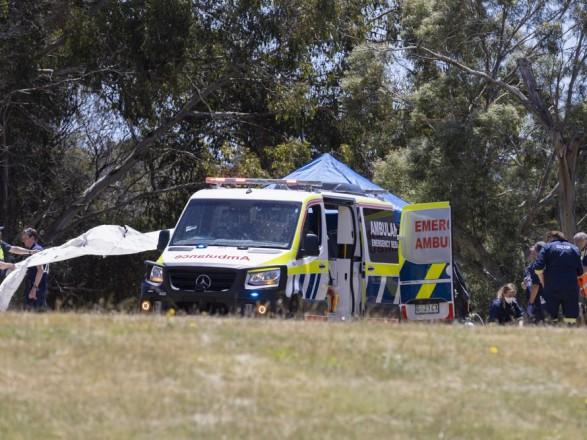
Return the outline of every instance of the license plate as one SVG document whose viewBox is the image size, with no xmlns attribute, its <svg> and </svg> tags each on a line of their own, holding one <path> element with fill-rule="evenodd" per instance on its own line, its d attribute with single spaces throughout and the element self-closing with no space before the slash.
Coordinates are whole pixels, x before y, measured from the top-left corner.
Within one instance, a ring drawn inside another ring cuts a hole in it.
<svg viewBox="0 0 587 440">
<path fill-rule="evenodd" d="M 418 314 L 438 314 L 439 312 L 439 304 L 437 303 L 433 303 L 431 304 L 416 304 L 415 307 L 415 313 Z"/>
</svg>

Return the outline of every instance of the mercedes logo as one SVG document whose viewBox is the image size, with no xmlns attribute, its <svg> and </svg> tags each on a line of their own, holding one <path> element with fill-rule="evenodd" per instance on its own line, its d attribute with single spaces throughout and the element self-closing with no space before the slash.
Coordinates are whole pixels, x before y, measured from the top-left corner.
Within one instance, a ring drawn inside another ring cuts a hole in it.
<svg viewBox="0 0 587 440">
<path fill-rule="evenodd" d="M 210 288 L 212 283 L 210 276 L 205 274 L 200 274 L 196 279 L 196 280 L 195 284 L 196 290 L 206 290 Z"/>
</svg>

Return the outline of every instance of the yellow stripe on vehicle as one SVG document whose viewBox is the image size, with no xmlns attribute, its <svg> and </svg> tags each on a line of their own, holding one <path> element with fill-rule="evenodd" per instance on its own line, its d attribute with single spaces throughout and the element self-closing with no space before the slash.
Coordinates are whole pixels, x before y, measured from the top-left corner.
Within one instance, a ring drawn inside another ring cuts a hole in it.
<svg viewBox="0 0 587 440">
<path fill-rule="evenodd" d="M 247 271 L 247 272 L 252 273 L 266 272 L 267 271 L 276 270 L 280 269 L 277 267 L 262 267 L 264 268 L 252 269 Z"/>
<path fill-rule="evenodd" d="M 407 205 L 402 208 L 402 212 L 415 212 L 423 210 L 433 209 L 446 208 L 450 207 L 449 202 L 433 202 L 429 203 L 423 203 L 419 204 Z"/>
<path fill-rule="evenodd" d="M 367 273 L 368 276 L 399 276 L 400 268 L 399 264 L 377 263 L 367 263 L 367 268 L 373 268 L 373 270 L 368 270 Z"/>
<path fill-rule="evenodd" d="M 328 260 L 316 260 L 305 264 L 297 265 L 288 267 L 288 275 L 312 274 L 321 273 L 328 273 Z"/>
<path fill-rule="evenodd" d="M 401 246 L 399 246 L 398 249 L 398 273 L 400 273 L 407 260 L 404 258 L 401 252 Z"/>
<path fill-rule="evenodd" d="M 432 264 L 426 275 L 425 280 L 438 280 L 446 266 L 446 263 L 435 263 L 437 264 Z M 419 290 L 416 299 L 426 299 L 430 298 L 433 292 L 436 285 L 435 283 L 431 283 L 427 284 L 423 284 Z"/>
<path fill-rule="evenodd" d="M 263 264 L 267 266 L 276 265 L 285 266 L 289 264 L 293 261 L 295 260 L 295 256 L 297 251 L 293 249 L 279 256 L 264 263 Z"/>
</svg>

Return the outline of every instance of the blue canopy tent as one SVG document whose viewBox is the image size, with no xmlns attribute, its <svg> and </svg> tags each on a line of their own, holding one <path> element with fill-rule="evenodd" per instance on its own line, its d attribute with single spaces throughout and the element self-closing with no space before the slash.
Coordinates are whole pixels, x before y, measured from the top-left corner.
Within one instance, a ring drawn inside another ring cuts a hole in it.
<svg viewBox="0 0 587 440">
<path fill-rule="evenodd" d="M 354 171 L 348 166 L 334 158 L 331 154 L 326 153 L 283 178 L 287 179 L 310 180 L 332 183 L 345 183 L 359 186 L 362 190 L 368 190 L 387 191 L 378 195 L 395 206 L 396 220 L 399 223 L 402 208 L 409 203 L 382 188 Z"/>
</svg>

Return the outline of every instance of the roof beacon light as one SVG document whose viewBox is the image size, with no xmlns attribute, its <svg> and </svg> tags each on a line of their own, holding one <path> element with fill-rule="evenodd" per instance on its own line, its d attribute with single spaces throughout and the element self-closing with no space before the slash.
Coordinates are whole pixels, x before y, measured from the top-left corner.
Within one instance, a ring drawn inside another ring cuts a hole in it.
<svg viewBox="0 0 587 440">
<path fill-rule="evenodd" d="M 233 177 L 207 177 L 205 181 L 207 184 L 214 185 L 218 187 L 225 185 L 238 186 L 268 186 L 273 185 L 278 188 L 299 189 L 314 191 L 328 191 L 340 193 L 369 196 L 373 196 L 380 199 L 388 191 L 381 189 L 364 189 L 357 185 L 345 183 L 339 183 L 291 179 L 271 179 L 255 178 Z"/>
<path fill-rule="evenodd" d="M 316 187 L 321 187 L 323 183 L 319 181 L 306 181 L 294 179 L 269 179 L 253 178 L 231 177 L 206 177 L 206 183 L 213 185 L 246 185 L 244 186 L 253 185 L 274 185 L 289 186 Z"/>
</svg>

